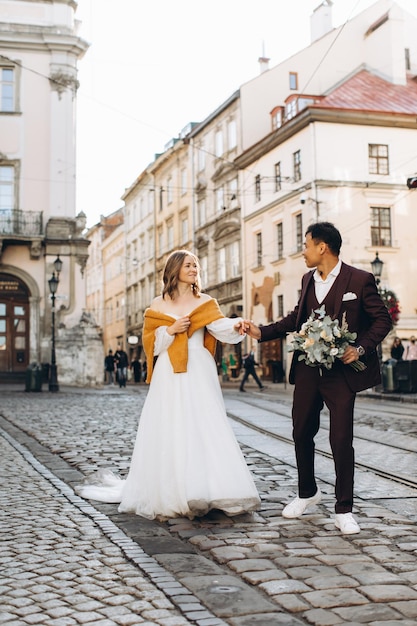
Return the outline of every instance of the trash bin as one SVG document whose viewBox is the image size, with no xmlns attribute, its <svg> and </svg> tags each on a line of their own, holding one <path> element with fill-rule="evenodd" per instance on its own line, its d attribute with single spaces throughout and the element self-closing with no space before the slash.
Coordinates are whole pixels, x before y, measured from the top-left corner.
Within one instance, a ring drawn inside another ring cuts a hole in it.
<svg viewBox="0 0 417 626">
<path fill-rule="evenodd" d="M 396 374 L 396 369 L 397 361 L 394 359 L 389 359 L 382 364 L 382 379 L 383 391 L 392 392 L 398 390 L 398 382 Z"/>
<path fill-rule="evenodd" d="M 42 391 L 42 370 L 41 366 L 35 363 L 31 363 L 26 370 L 26 385 L 25 389 L 27 392 L 34 391 L 38 391 L 36 392 Z"/>
<path fill-rule="evenodd" d="M 417 392 L 417 359 L 412 361 L 398 361 L 396 365 L 396 375 L 398 382 L 398 387 L 400 392 L 407 393 L 413 393 Z"/>
</svg>

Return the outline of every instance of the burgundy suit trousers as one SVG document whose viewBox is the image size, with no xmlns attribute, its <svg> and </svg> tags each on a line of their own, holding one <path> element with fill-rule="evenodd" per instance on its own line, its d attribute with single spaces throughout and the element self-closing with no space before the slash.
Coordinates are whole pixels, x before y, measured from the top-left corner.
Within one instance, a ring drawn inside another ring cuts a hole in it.
<svg viewBox="0 0 417 626">
<path fill-rule="evenodd" d="M 330 428 L 329 439 L 334 461 L 336 478 L 335 487 L 336 502 L 335 513 L 352 512 L 353 500 L 354 463 L 353 434 L 353 414 L 356 395 L 348 386 L 341 368 L 346 367 L 337 361 L 331 370 L 308 366 L 301 362 L 295 364 L 295 384 L 292 414 L 293 420 L 293 434 L 298 472 L 299 497 L 306 498 L 313 496 L 317 490 L 314 467 L 315 444 L 314 438 L 320 428 L 320 412 L 326 404 L 330 415 Z"/>
</svg>

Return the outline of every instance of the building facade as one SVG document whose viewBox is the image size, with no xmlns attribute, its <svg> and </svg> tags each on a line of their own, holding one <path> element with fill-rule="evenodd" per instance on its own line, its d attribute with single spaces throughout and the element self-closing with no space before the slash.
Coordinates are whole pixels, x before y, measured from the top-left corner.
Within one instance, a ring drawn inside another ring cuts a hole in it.
<svg viewBox="0 0 417 626">
<path fill-rule="evenodd" d="M 89 241 L 84 237 L 85 215 L 81 212 L 76 216 L 75 197 L 75 111 L 77 87 L 77 64 L 89 46 L 78 36 L 75 17 L 76 3 L 71 0 L 10 1 L 0 0 L 0 378 L 16 381 L 20 379 L 30 363 L 42 364 L 46 378 L 51 360 L 51 338 L 56 330 L 56 353 L 61 382 L 71 384 L 90 384 L 95 379 L 94 366 L 75 371 L 74 362 L 90 355 L 94 358 L 98 338 L 90 321 L 83 313 L 85 305 L 85 287 L 83 274 L 88 254 Z M 48 282 L 54 273 L 59 282 L 55 298 L 51 299 Z M 54 262 L 58 257 L 62 264 L 62 269 L 57 276 Z"/>
</svg>

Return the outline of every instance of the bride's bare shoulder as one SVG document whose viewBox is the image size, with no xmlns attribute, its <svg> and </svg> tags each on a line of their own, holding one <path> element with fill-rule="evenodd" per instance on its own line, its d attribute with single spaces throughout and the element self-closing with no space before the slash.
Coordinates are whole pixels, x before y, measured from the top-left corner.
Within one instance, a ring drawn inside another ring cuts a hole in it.
<svg viewBox="0 0 417 626">
<path fill-rule="evenodd" d="M 205 302 L 213 299 L 212 297 L 207 294 L 203 293 L 200 293 L 199 298 L 201 302 L 200 302 L 201 304 Z"/>
</svg>

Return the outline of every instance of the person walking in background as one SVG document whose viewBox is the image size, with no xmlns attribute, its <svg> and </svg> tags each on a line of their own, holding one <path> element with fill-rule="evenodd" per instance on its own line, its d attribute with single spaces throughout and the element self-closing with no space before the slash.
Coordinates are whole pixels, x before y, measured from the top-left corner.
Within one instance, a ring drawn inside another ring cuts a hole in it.
<svg viewBox="0 0 417 626">
<path fill-rule="evenodd" d="M 199 518 L 215 508 L 229 515 L 236 515 L 259 508 L 260 499 L 252 477 L 227 416 L 214 358 L 217 340 L 230 344 L 238 344 L 244 337 L 241 318 L 225 318 L 216 300 L 201 292 L 199 262 L 195 255 L 185 250 L 178 250 L 169 256 L 164 267 L 162 296 L 156 297 L 145 312 L 143 332 L 143 345 L 147 359 L 147 380 L 150 384 L 141 415 L 129 473 L 124 481 L 107 472 L 101 484 L 78 486 L 77 491 L 81 496 L 108 502 L 120 502 L 119 512 L 132 512 L 150 519 L 164 520 L 177 517 Z"/>
<path fill-rule="evenodd" d="M 127 354 L 122 348 L 121 344 L 118 344 L 118 348 L 115 354 L 115 359 L 117 371 L 117 377 L 118 383 L 120 388 L 126 387 L 127 378 L 128 358 Z"/>
<path fill-rule="evenodd" d="M 392 345 L 390 353 L 392 358 L 398 361 L 398 360 L 402 360 L 404 351 L 404 347 L 402 343 L 400 338 L 396 337 L 395 337 Z"/>
<path fill-rule="evenodd" d="M 136 355 L 134 359 L 132 360 L 131 365 L 131 369 L 133 373 L 134 381 L 136 383 L 140 383 L 141 381 L 142 370 L 141 363 Z"/>
<path fill-rule="evenodd" d="M 114 384 L 115 364 L 115 359 L 113 353 L 111 349 L 109 349 L 108 354 L 105 358 L 104 363 L 106 375 L 106 380 L 107 384 L 112 385 Z"/>
<path fill-rule="evenodd" d="M 240 384 L 240 391 L 245 393 L 244 385 L 251 374 L 258 386 L 260 390 L 264 390 L 265 387 L 260 380 L 256 372 L 255 368 L 258 364 L 255 360 L 255 356 L 252 350 L 243 356 L 243 365 L 245 372 Z"/>
<path fill-rule="evenodd" d="M 336 473 L 335 494 L 335 525 L 344 534 L 354 534 L 360 532 L 360 527 L 352 515 L 354 470 L 353 427 L 354 404 L 357 392 L 378 385 L 381 379 L 377 348 L 391 329 L 392 323 L 387 309 L 377 290 L 374 276 L 370 273 L 352 267 L 338 260 L 342 239 L 336 227 L 328 222 L 319 222 L 309 226 L 306 231 L 303 255 L 307 268 L 316 268 L 303 275 L 300 299 L 295 309 L 280 321 L 260 327 L 249 321 L 245 321 L 244 328 L 251 337 L 262 342 L 284 337 L 289 333 L 301 331 L 301 337 L 306 336 L 306 346 L 314 339 L 306 335 L 306 322 L 323 304 L 330 319 L 339 321 L 339 326 L 346 322 L 350 332 L 357 334 L 355 345 L 348 345 L 340 358 L 336 358 L 330 370 L 323 366 L 309 366 L 304 359 L 307 355 L 301 351 L 294 352 L 288 381 L 294 386 L 292 415 L 293 419 L 293 434 L 298 474 L 298 496 L 283 509 L 282 515 L 287 518 L 299 518 L 309 506 L 321 501 L 321 493 L 316 481 L 314 467 L 315 437 L 319 429 L 321 411 L 325 403 L 329 410 L 330 418 L 330 441 Z M 362 363 L 361 371 L 357 371 L 359 358 Z"/>
<path fill-rule="evenodd" d="M 414 336 L 410 336 L 410 342 L 406 349 L 405 348 L 404 360 L 417 360 L 417 349 L 416 340 Z"/>
</svg>

